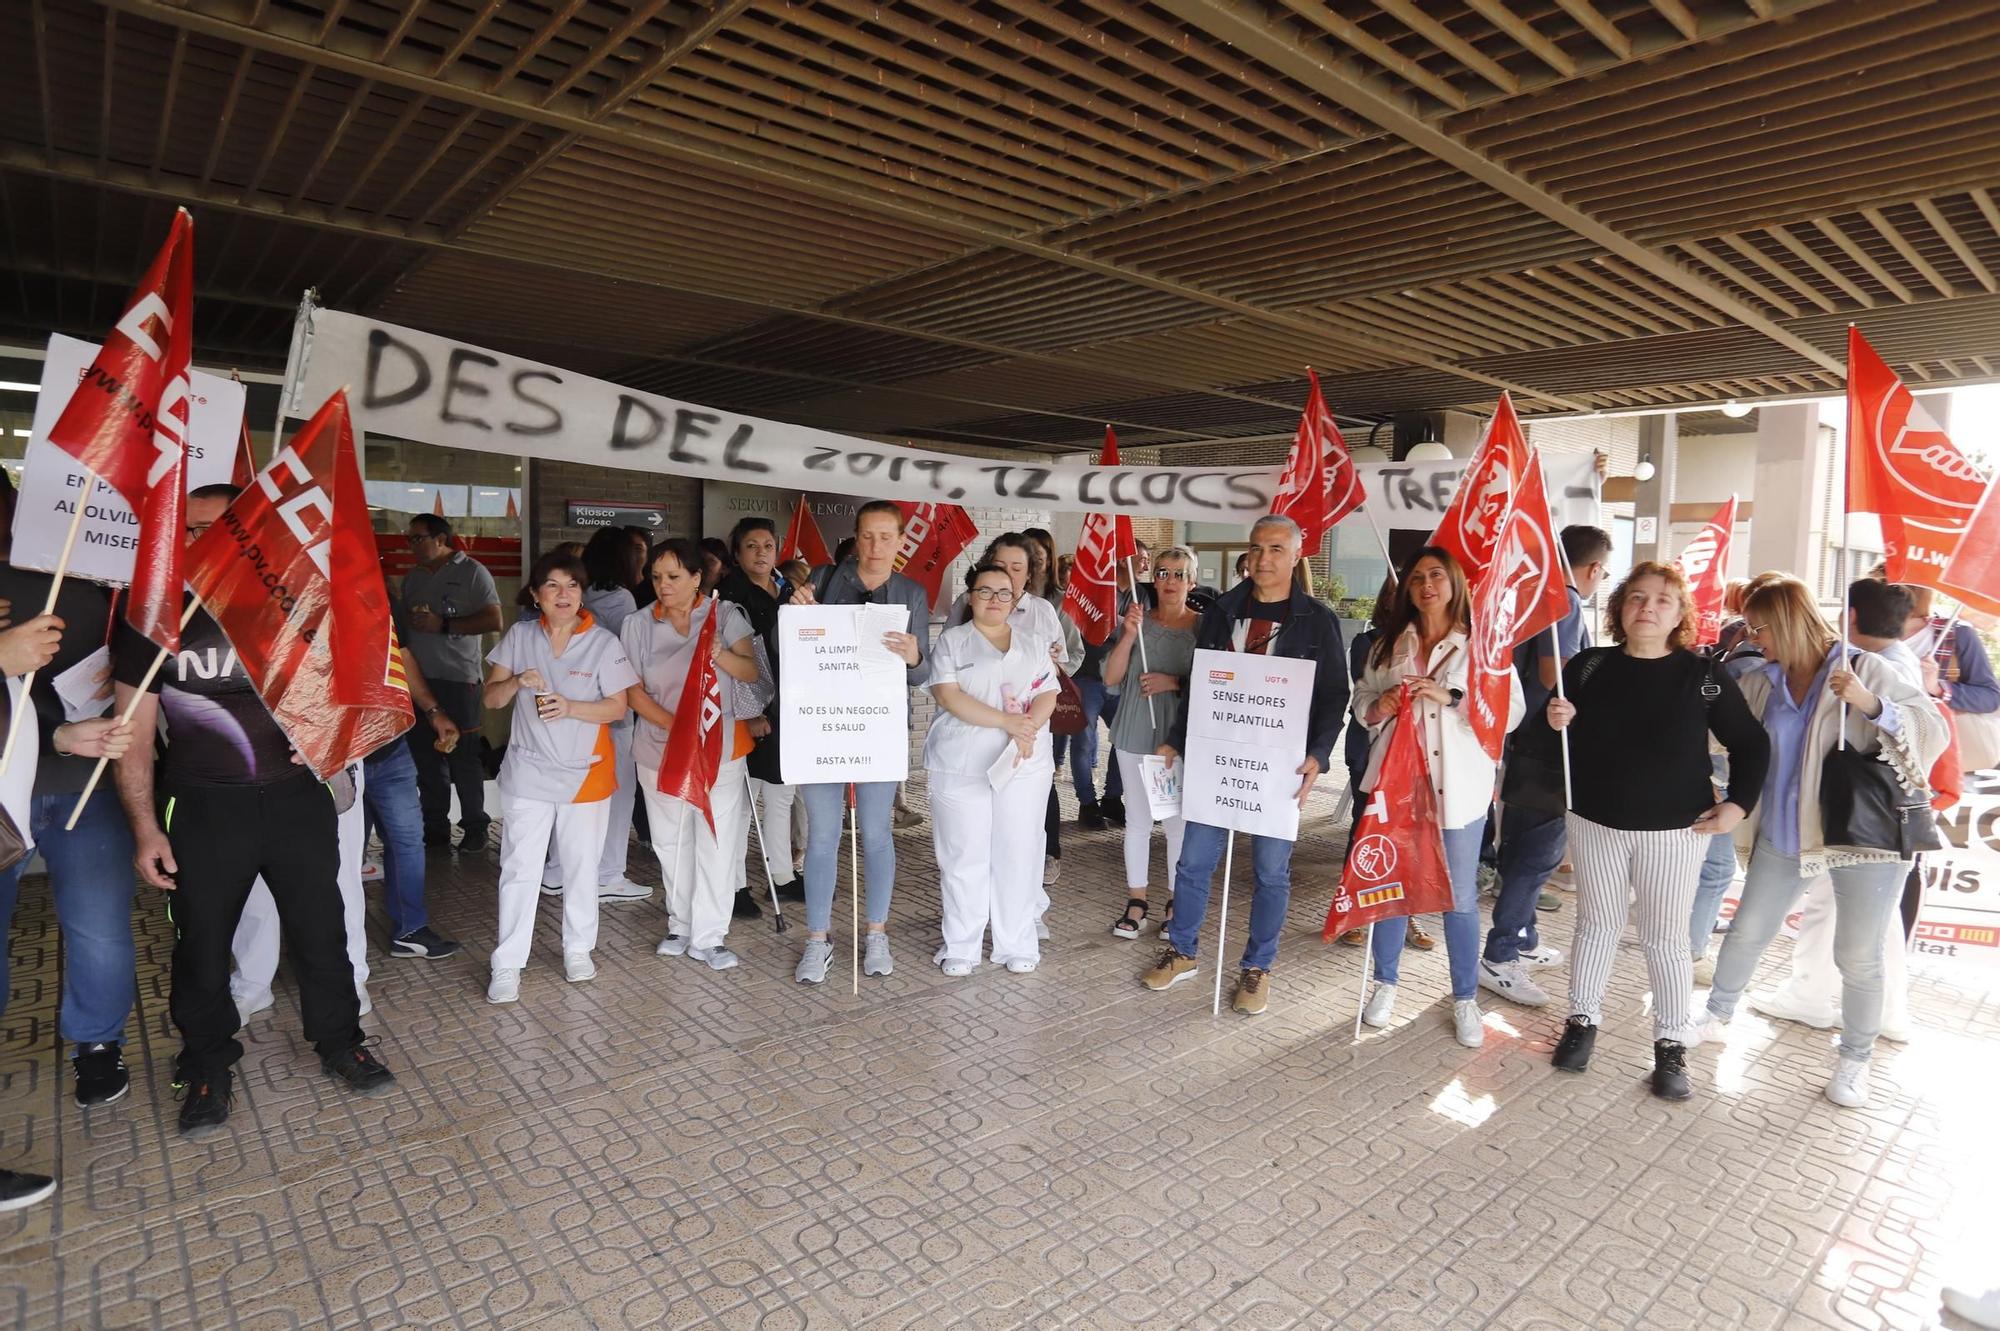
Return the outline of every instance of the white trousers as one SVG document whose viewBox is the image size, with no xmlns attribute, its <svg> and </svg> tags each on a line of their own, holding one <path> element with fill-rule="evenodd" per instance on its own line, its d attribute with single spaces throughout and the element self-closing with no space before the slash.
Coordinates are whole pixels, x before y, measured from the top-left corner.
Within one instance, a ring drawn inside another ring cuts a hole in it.
<svg viewBox="0 0 2000 1331">
<path fill-rule="evenodd" d="M 367 961 L 366 898 L 361 877 L 365 839 L 362 765 L 354 765 L 355 797 L 351 807 L 337 818 L 338 856 L 337 879 L 343 902 L 347 943 L 358 996 L 363 992 L 370 973 Z M 281 927 L 275 901 L 261 875 L 253 885 L 231 942 L 236 971 L 231 980 L 232 994 L 239 998 L 270 991 L 278 964 L 281 942 Z"/>
<path fill-rule="evenodd" d="M 997 963 L 1040 959 L 1034 921 L 1048 902 L 1041 888 L 1045 847 L 1044 817 L 1053 771 L 1034 777 L 1017 775 L 996 793 L 984 775 L 969 776 L 928 771 L 934 844 L 940 876 L 943 942 L 934 959 L 979 962 L 984 935 L 991 929 L 991 959 Z"/>
<path fill-rule="evenodd" d="M 760 824 L 764 839 L 762 851 L 767 860 L 774 883 L 782 883 L 796 876 L 792 867 L 793 845 L 793 810 L 797 804 L 796 787 L 763 781 L 753 777 L 749 779 L 750 798 L 757 801 L 761 824 L 752 823 L 751 830 Z M 767 904 L 766 885 L 761 879 L 751 884 L 747 858 L 738 857 L 735 889 L 751 885 L 759 901 Z M 746 806 L 746 821 L 750 817 Z"/>
<path fill-rule="evenodd" d="M 597 885 L 604 886 L 626 876 L 636 790 L 631 754 L 632 730 L 629 726 L 611 728 L 614 745 L 614 771 L 619 778 L 613 793 L 608 800 L 608 823 L 602 851 L 595 870 Z M 552 842 L 544 867 L 544 881 L 556 882 L 562 873 L 556 850 Z"/>
<path fill-rule="evenodd" d="M 1786 1004 L 1824 1013 L 1837 1025 L 1841 1008 L 1843 985 L 1834 957 L 1835 927 L 1835 900 L 1830 876 L 1821 875 L 1806 892 L 1789 975 L 1776 991 L 1778 999 Z M 1900 912 L 1891 909 L 1884 923 L 1884 987 L 1881 1029 L 1896 1035 L 1908 1031 L 1910 1023 L 1907 949 Z"/>
<path fill-rule="evenodd" d="M 690 803 L 660 793 L 641 771 L 639 789 L 645 800 L 654 851 L 658 857 L 664 884 L 669 933 L 688 938 L 692 947 L 707 948 L 723 945 L 730 924 L 733 895 L 742 879 L 749 817 L 744 759 L 722 763 L 710 798 L 715 830 Z"/>
<path fill-rule="evenodd" d="M 1125 790 L 1137 796 L 1128 805 L 1123 844 L 1124 861 L 1128 890 L 1131 894 L 1144 894 L 1148 886 L 1152 821 L 1149 810 L 1141 755 L 1114 749 L 1114 760 L 1118 763 Z M 1167 853 L 1166 876 L 1170 896 L 1175 865 L 1178 861 L 1185 827 L 1185 820 L 1177 815 L 1164 820 Z"/>
<path fill-rule="evenodd" d="M 1629 831 L 1605 827 L 1571 813 L 1567 821 L 1570 853 L 1575 867 L 1578 909 L 1571 968 L 1570 1011 L 1597 1025 L 1630 902 L 1637 900 L 1639 933 L 1653 995 L 1655 1039 L 1687 1042 L 1695 1030 L 1692 973 L 1686 929 L 1710 837 L 1685 829 Z"/>
<path fill-rule="evenodd" d="M 529 962 L 545 857 L 553 840 L 565 883 L 562 895 L 562 944 L 564 953 L 593 951 L 597 940 L 599 911 L 595 870 L 601 853 L 611 802 L 608 798 L 587 803 L 562 803 L 505 796 L 498 891 L 498 942 L 490 957 L 493 968 L 521 969 Z"/>
</svg>

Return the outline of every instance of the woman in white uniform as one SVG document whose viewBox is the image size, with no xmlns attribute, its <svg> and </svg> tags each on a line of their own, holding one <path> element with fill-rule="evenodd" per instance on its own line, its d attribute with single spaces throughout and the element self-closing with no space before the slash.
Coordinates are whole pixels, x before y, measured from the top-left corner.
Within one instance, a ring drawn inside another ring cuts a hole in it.
<svg viewBox="0 0 2000 1331">
<path fill-rule="evenodd" d="M 1048 725 L 1058 690 L 1050 640 L 1009 622 L 1017 591 L 1008 571 L 982 562 L 967 575 L 971 621 L 944 631 L 933 653 L 930 689 L 939 706 L 929 730 L 924 750 L 943 908 L 943 941 L 936 958 L 947 976 L 968 976 L 980 963 L 982 940 L 991 926 L 991 958 L 1016 974 L 1034 970 L 1040 958 L 1035 926 L 1043 898 L 1039 885 L 1044 841 L 1038 827 L 1055 774 Z M 996 789 L 993 771 L 1008 754 L 1013 759 Z"/>
<path fill-rule="evenodd" d="M 739 958 L 726 947 L 736 883 L 746 852 L 748 819 L 746 757 L 754 744 L 745 724 L 732 713 L 732 689 L 722 687 L 722 761 L 708 797 L 713 824 L 686 801 L 659 791 L 658 778 L 675 712 L 679 711 L 696 644 L 708 615 L 719 614 L 712 656 L 718 671 L 745 682 L 758 678 L 750 621 L 738 606 L 703 595 L 703 547 L 686 538 L 669 538 L 654 547 L 647 566 L 656 598 L 651 606 L 625 620 L 622 642 L 640 677 L 627 696 L 639 719 L 633 749 L 637 780 L 665 884 L 668 931 L 655 951 L 661 956 L 687 956 L 720 971 L 737 966 Z"/>
<path fill-rule="evenodd" d="M 575 983 L 593 979 L 598 916 L 597 872 L 617 780 L 612 725 L 626 715 L 625 691 L 639 681 L 620 641 L 583 607 L 587 574 L 580 558 L 554 551 L 536 561 L 528 581 L 539 615 L 510 627 L 488 657 L 490 668 L 482 695 L 485 708 L 504 709 L 524 690 L 530 695 L 513 712 L 509 744 L 497 783 L 505 804 L 499 888 L 499 939 L 492 957 L 488 1002 L 518 1001 L 520 972 L 528 961 L 545 857 L 552 835 L 563 872 L 563 945 L 566 979 Z"/>
</svg>

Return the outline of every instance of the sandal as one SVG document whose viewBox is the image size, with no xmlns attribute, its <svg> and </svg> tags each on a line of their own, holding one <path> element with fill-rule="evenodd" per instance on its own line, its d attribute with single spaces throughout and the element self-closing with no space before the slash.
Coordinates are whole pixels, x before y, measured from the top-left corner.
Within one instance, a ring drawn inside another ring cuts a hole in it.
<svg viewBox="0 0 2000 1331">
<path fill-rule="evenodd" d="M 1158 925 L 1158 932 L 1161 937 L 1165 937 L 1171 925 L 1173 910 L 1173 901 L 1170 897 L 1163 907 L 1163 912 Z"/>
<path fill-rule="evenodd" d="M 1134 895 L 1129 897 L 1123 914 L 1114 924 L 1111 931 L 1115 936 L 1129 940 L 1137 938 L 1143 930 L 1148 911 L 1147 898 Z M 1136 918 L 1133 913 L 1136 907 L 1137 913 Z"/>
</svg>

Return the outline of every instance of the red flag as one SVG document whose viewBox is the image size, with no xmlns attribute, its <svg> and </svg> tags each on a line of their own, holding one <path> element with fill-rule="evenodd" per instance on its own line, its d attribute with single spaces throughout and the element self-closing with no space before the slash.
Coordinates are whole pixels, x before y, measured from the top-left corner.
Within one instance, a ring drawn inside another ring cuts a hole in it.
<svg viewBox="0 0 2000 1331">
<path fill-rule="evenodd" d="M 1733 495 L 1682 551 L 1676 563 L 1688 580 L 1698 622 L 1695 646 L 1706 646 L 1719 641 L 1727 579 L 1727 569 L 1737 511 L 1737 496 Z"/>
<path fill-rule="evenodd" d="M 186 579 L 222 628 L 269 711 L 314 773 L 324 778 L 393 739 L 414 723 L 365 500 L 345 393 L 336 393 L 187 553 Z"/>
<path fill-rule="evenodd" d="M 700 629 L 673 721 L 668 734 L 657 779 L 657 791 L 682 800 L 701 812 L 713 833 L 715 828 L 710 797 L 721 766 L 722 732 L 722 703 L 719 676 L 712 658 L 720 604 L 711 593 L 707 614 Z"/>
<path fill-rule="evenodd" d="M 1989 485 L 1968 523 L 1955 539 L 1954 548 L 1937 582 L 1952 596 L 1965 605 L 1990 614 L 2000 614 L 2000 502 L 1995 501 L 1995 487 Z M 1913 570 L 1922 566 L 1912 563 L 1909 568 Z"/>
<path fill-rule="evenodd" d="M 185 210 L 177 210 L 166 240 L 48 437 L 122 496 L 140 520 L 132 589 L 126 603 L 126 616 L 135 628 L 169 650 L 178 650 L 182 587 L 192 316 L 192 220 Z"/>
<path fill-rule="evenodd" d="M 1316 373 L 1308 368 L 1309 390 L 1293 445 L 1273 503 L 1273 511 L 1297 521 L 1303 534 L 1302 556 L 1319 554 L 1324 534 L 1363 503 L 1364 492 L 1349 451 L 1324 400 Z"/>
<path fill-rule="evenodd" d="M 232 473 L 232 485 L 240 491 L 251 484 L 257 473 L 251 436 L 249 431 L 246 411 L 241 427 L 240 435 Z"/>
<path fill-rule="evenodd" d="M 1116 564 L 1137 554 L 1129 516 L 1092 512 L 1082 520 L 1079 539 L 1061 609 L 1069 614 L 1086 642 L 1095 647 L 1107 641 L 1116 623 Z M 1107 425 L 1105 443 L 1098 464 L 1105 468 L 1119 465 L 1115 432 Z"/>
<path fill-rule="evenodd" d="M 1985 489 L 1985 478 L 1959 451 L 1855 327 L 1850 327 L 1848 351 L 1847 510 L 1879 515 L 1890 581 L 1950 590 L 1942 575 Z"/>
<path fill-rule="evenodd" d="M 1476 582 L 1492 558 L 1502 523 L 1528 465 L 1528 448 L 1508 394 L 1503 392 L 1486 434 L 1468 466 L 1430 543 L 1450 551 L 1462 566 L 1468 579 Z"/>
<path fill-rule="evenodd" d="M 930 602 L 935 606 L 947 568 L 978 536 L 977 526 L 963 508 L 953 504 L 898 502 L 905 519 L 904 537 L 894 564 L 895 570 L 913 579 L 923 586 Z"/>
<path fill-rule="evenodd" d="M 1539 459 L 1531 453 L 1514 504 L 1499 528 L 1487 566 L 1473 585 L 1467 706 L 1475 734 L 1490 757 L 1499 758 L 1508 724 L 1509 701 L 1514 684 L 1513 648 L 1559 621 L 1569 612 L 1566 566 L 1553 526 Z"/>
<path fill-rule="evenodd" d="M 832 562 L 831 556 L 805 498 L 801 494 L 780 548 L 780 559 L 804 558 L 810 566 L 818 567 Z"/>
<path fill-rule="evenodd" d="M 1406 695 L 1393 726 L 1375 787 L 1358 817 L 1353 846 L 1332 901 L 1322 936 L 1329 941 L 1348 931 L 1384 920 L 1451 909 L 1453 897 L 1444 855 L 1439 814 L 1418 721 Z"/>
</svg>

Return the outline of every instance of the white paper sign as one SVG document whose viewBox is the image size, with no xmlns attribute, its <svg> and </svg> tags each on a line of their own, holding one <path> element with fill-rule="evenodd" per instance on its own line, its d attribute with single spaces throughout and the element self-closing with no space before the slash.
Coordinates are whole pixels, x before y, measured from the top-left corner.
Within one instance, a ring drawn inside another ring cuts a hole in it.
<svg viewBox="0 0 2000 1331">
<path fill-rule="evenodd" d="M 53 678 L 51 684 L 65 708 L 65 719 L 72 723 L 102 716 L 113 704 L 114 692 L 111 676 L 110 652 L 108 646 L 99 648 Z"/>
<path fill-rule="evenodd" d="M 1186 820 L 1286 840 L 1297 840 L 1299 769 L 1304 759 L 1315 665 L 1314 661 L 1203 649 L 1196 652 L 1192 666 L 1182 811 Z"/>
<path fill-rule="evenodd" d="M 910 736 L 906 664 L 881 644 L 884 631 L 908 631 L 907 607 L 785 605 L 779 609 L 780 751 L 781 774 L 787 784 L 899 781 L 907 779 Z"/>
<path fill-rule="evenodd" d="M 1167 761 L 1154 753 L 1141 756 L 1141 766 L 1151 818 L 1157 822 L 1181 815 L 1182 808 L 1181 778 L 1186 769 L 1185 764 L 1179 762 L 1169 765 Z"/>
<path fill-rule="evenodd" d="M 57 334 L 49 341 L 14 520 L 12 563 L 17 567 L 53 572 L 58 563 L 77 499 L 87 476 L 68 454 L 46 440 L 99 349 L 97 345 Z M 243 384 L 198 370 L 190 373 L 190 428 L 187 446 L 188 488 L 230 481 L 243 420 L 245 395 Z M 69 563 L 70 575 L 108 584 L 129 585 L 133 573 L 139 520 L 118 492 L 100 481 L 91 499 Z"/>
<path fill-rule="evenodd" d="M 2000 969 L 2000 770 L 1966 774 L 1966 791 L 1959 802 L 1937 816 L 1939 830 L 1947 846 L 1942 852 L 1926 852 L 1921 859 L 1922 903 L 1912 942 L 1914 954 L 1990 970 Z"/>
</svg>

